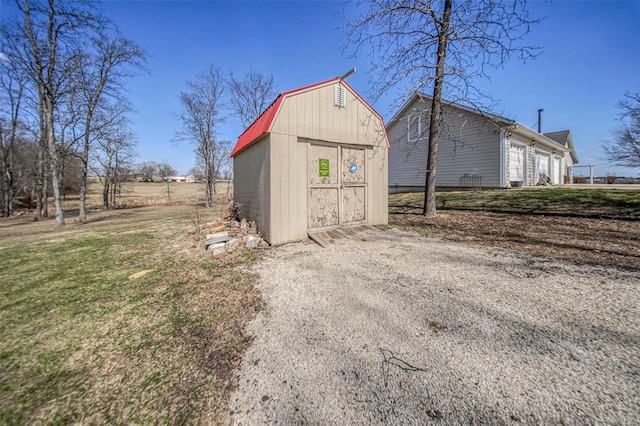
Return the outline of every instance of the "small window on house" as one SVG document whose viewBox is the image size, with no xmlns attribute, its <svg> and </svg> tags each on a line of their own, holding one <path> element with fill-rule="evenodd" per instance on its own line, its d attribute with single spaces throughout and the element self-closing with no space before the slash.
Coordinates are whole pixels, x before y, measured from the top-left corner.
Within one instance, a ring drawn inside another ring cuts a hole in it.
<svg viewBox="0 0 640 426">
<path fill-rule="evenodd" d="M 407 116 L 407 139 L 409 142 L 416 141 L 420 139 L 425 139 L 429 124 L 428 120 L 430 115 L 426 112 L 421 111 L 417 111 L 412 113 Z"/>
<path fill-rule="evenodd" d="M 346 93 L 345 88 L 338 84 L 338 85 L 335 86 L 335 106 L 344 108 L 345 106 L 346 108 Z"/>
</svg>

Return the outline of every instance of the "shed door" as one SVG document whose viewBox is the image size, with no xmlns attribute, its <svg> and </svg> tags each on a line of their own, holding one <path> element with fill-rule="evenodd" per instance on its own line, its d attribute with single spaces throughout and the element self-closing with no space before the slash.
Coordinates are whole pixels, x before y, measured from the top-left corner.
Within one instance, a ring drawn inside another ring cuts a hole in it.
<svg viewBox="0 0 640 426">
<path fill-rule="evenodd" d="M 342 214 L 341 223 L 351 223 L 365 220 L 365 196 L 366 192 L 365 179 L 365 153 L 364 149 L 341 147 L 342 158 L 341 165 L 342 187 Z"/>
<path fill-rule="evenodd" d="M 309 144 L 308 153 L 308 228 L 315 228 L 347 224 L 366 220 L 366 199 L 365 150 L 357 148 Z"/>
</svg>

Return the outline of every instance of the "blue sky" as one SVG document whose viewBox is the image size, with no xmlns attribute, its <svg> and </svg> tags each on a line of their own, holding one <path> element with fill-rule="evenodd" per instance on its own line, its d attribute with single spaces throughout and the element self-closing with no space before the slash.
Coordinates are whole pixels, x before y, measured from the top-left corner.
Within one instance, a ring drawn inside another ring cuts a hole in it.
<svg viewBox="0 0 640 426">
<path fill-rule="evenodd" d="M 371 66 L 365 56 L 350 60 L 343 53 L 344 32 L 339 28 L 344 24 L 339 15 L 343 4 L 339 2 L 271 2 L 163 1 L 108 1 L 103 4 L 104 12 L 114 20 L 125 34 L 146 49 L 151 55 L 148 65 L 150 72 L 129 81 L 130 98 L 138 112 L 132 117 L 133 127 L 139 138 L 139 161 L 168 161 L 182 174 L 194 165 L 193 147 L 185 143 L 176 144 L 171 141 L 180 125 L 174 116 L 180 109 L 178 95 L 186 83 L 211 64 L 240 75 L 253 68 L 265 74 L 273 74 L 280 91 L 286 91 L 341 75 L 355 65 L 358 70 L 348 82 L 367 99 Z M 541 46 L 544 50 L 540 57 L 525 64 L 513 61 L 492 73 L 491 80 L 478 83 L 499 102 L 494 112 L 504 114 L 532 128 L 537 120 L 537 108 L 544 108 L 544 131 L 571 129 L 581 165 L 596 164 L 596 174 L 640 175 L 640 171 L 619 168 L 606 163 L 600 146 L 616 125 L 617 105 L 626 90 L 640 91 L 640 1 L 535 1 L 528 4 L 533 17 L 547 17 L 541 24 L 534 26 L 527 38 L 527 44 Z M 235 141 L 243 129 L 230 117 L 219 129 L 219 138 Z M 390 104 L 400 93 L 392 94 L 372 105 L 388 120 L 395 113 Z M 587 174 L 587 169 L 577 169 L 576 174 Z"/>
</svg>

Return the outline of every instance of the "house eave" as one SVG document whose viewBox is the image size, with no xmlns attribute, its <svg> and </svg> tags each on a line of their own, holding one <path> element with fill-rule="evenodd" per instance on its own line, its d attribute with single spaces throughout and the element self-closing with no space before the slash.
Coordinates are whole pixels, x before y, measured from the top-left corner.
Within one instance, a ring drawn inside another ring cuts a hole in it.
<svg viewBox="0 0 640 426">
<path fill-rule="evenodd" d="M 559 143 L 535 131 L 520 123 L 515 122 L 514 124 L 505 127 L 505 129 L 522 136 L 528 139 L 533 143 L 541 145 L 548 148 L 554 149 L 564 153 L 572 151 L 560 143 Z"/>
</svg>

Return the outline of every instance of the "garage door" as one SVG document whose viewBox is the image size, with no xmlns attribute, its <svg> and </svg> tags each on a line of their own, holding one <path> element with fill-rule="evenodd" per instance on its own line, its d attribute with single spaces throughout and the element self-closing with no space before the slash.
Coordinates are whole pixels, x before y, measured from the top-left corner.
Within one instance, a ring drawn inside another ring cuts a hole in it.
<svg viewBox="0 0 640 426">
<path fill-rule="evenodd" d="M 537 184 L 541 176 L 544 178 L 549 177 L 549 155 L 539 153 L 535 153 L 535 173 L 534 178 Z"/>
<path fill-rule="evenodd" d="M 509 169 L 510 167 L 509 180 L 511 181 L 520 182 L 524 180 L 524 148 L 519 146 L 512 145 L 510 148 L 510 158 Z"/>
<path fill-rule="evenodd" d="M 312 229 L 331 226 L 344 225 L 366 221 L 366 190 L 365 167 L 365 150 L 360 148 L 313 144 L 309 144 L 308 155 L 308 227 Z"/>
<path fill-rule="evenodd" d="M 561 167 L 561 158 L 559 157 L 554 157 L 554 177 L 553 184 L 562 184 L 563 182 L 563 175 Z"/>
</svg>

